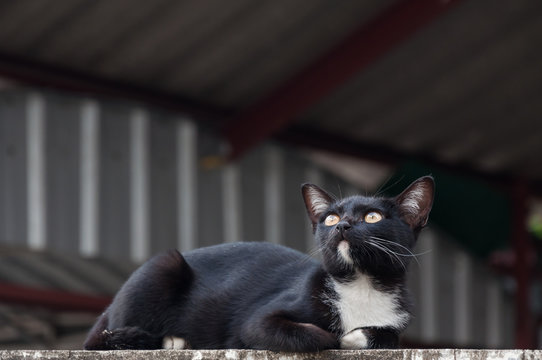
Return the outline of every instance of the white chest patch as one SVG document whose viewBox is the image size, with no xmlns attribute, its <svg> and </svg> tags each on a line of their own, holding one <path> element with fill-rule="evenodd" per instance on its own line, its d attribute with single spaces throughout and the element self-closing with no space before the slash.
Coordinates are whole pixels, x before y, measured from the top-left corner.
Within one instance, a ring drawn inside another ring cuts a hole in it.
<svg viewBox="0 0 542 360">
<path fill-rule="evenodd" d="M 376 290 L 368 276 L 359 273 L 357 279 L 348 283 L 340 283 L 333 280 L 333 288 L 337 295 L 337 299 L 333 301 L 341 321 L 343 334 L 351 331 L 356 328 L 369 326 L 402 328 L 406 325 L 409 319 L 409 314 L 399 309 L 398 302 L 398 292 L 392 292 L 390 293 Z"/>
</svg>

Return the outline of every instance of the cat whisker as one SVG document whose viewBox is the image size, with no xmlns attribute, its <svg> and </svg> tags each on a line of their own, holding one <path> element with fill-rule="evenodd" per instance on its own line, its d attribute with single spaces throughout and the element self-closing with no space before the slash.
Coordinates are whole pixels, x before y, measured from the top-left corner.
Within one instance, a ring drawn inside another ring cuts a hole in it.
<svg viewBox="0 0 542 360">
<path fill-rule="evenodd" d="M 312 248 L 308 253 L 307 255 L 312 258 L 313 257 L 314 257 L 320 253 L 322 249 L 322 246 L 318 245 L 317 246 Z"/>
<path fill-rule="evenodd" d="M 418 256 L 424 255 L 431 252 L 433 250 L 429 250 L 422 252 L 418 253 L 414 253 L 407 248 L 399 244 L 386 240 L 377 238 L 373 238 L 372 240 L 380 243 L 381 246 L 385 247 L 394 253 L 395 255 L 403 257 L 411 257 L 420 265 L 418 260 L 417 259 Z M 408 253 L 409 254 L 399 253 L 392 250 L 384 243 L 383 244 L 384 240 L 390 244 L 399 246 L 400 248 L 404 248 Z"/>
<path fill-rule="evenodd" d="M 407 251 L 409 251 L 409 254 L 405 254 L 396 252 L 389 248 L 385 243 L 381 242 L 380 241 L 379 245 L 385 248 L 395 255 L 397 257 L 401 256 L 404 257 L 413 257 L 419 267 L 420 265 L 420 264 L 417 258 L 417 255 L 412 253 L 407 248 Z M 372 241 L 375 242 L 374 238 Z"/>
<path fill-rule="evenodd" d="M 326 247 L 326 245 L 329 240 L 328 239 L 325 243 L 321 243 L 315 244 L 315 246 L 310 249 L 303 260 L 300 261 L 301 264 L 304 264 L 312 260 L 318 256 L 316 255 L 320 255 Z"/>
<path fill-rule="evenodd" d="M 317 254 L 321 253 L 321 247 L 319 246 L 315 247 L 310 250 L 309 251 L 303 259 L 298 262 L 303 265 L 310 261 L 314 259 Z"/>
<path fill-rule="evenodd" d="M 374 240 L 390 244 L 397 246 L 411 253 L 411 250 L 407 247 L 403 245 L 396 242 L 381 238 L 373 236 L 370 236 L 371 239 Z"/>
<path fill-rule="evenodd" d="M 398 253 L 399 256 L 408 257 L 412 257 L 417 258 L 419 256 L 427 254 L 432 252 L 432 250 L 428 250 L 420 253 L 402 254 L 400 254 Z"/>
<path fill-rule="evenodd" d="M 372 247 L 364 246 L 366 245 L 362 244 L 361 249 L 364 250 L 369 257 L 374 259 L 374 258 L 376 255 L 376 250 Z"/>
<path fill-rule="evenodd" d="M 406 266 L 396 252 L 395 252 L 383 245 L 370 240 L 369 239 L 366 243 L 373 246 L 374 247 L 379 249 L 385 253 L 389 255 L 392 260 L 396 260 L 403 268 L 406 272 Z"/>
<path fill-rule="evenodd" d="M 372 196 L 377 197 L 386 192 L 387 190 L 392 188 L 404 179 L 404 175 L 402 176 L 398 179 L 392 184 L 388 184 L 389 182 L 393 177 L 393 174 L 386 179 L 386 180 L 377 190 L 374 194 L 375 195 Z"/>
<path fill-rule="evenodd" d="M 419 253 L 413 253 L 410 249 L 405 246 L 392 241 L 372 236 L 370 238 L 374 241 L 380 242 L 383 246 L 385 243 L 396 246 L 405 250 L 409 253 L 407 254 L 398 254 L 401 256 L 409 257 L 413 257 L 419 266 L 420 266 L 420 264 L 417 258 L 419 256 L 424 255 L 431 252 L 433 250 L 429 250 Z"/>
</svg>

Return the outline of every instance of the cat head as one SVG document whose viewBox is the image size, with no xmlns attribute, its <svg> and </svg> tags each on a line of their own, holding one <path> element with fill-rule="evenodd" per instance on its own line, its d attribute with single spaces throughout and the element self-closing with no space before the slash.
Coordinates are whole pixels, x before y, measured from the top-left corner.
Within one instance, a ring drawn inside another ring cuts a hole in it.
<svg viewBox="0 0 542 360">
<path fill-rule="evenodd" d="M 349 276 L 357 271 L 377 276 L 382 275 L 396 276 L 404 274 L 412 254 L 412 249 L 420 231 L 427 223 L 433 201 L 435 188 L 433 178 L 428 175 L 415 181 L 400 194 L 393 198 L 354 196 L 339 200 L 314 184 L 304 184 L 301 189 L 309 217 L 312 222 L 315 236 L 322 253 L 324 265 L 327 271 L 336 277 Z"/>
</svg>

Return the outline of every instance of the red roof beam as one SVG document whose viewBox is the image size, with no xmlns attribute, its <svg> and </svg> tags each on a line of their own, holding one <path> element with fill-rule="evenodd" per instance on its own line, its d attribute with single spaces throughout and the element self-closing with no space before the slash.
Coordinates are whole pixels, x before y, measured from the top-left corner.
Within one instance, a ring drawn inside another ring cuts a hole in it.
<svg viewBox="0 0 542 360">
<path fill-rule="evenodd" d="M 103 296 L 94 296 L 56 290 L 32 288 L 8 283 L 0 283 L 0 303 L 5 303 L 28 306 L 33 306 L 45 308 L 53 310 L 64 311 L 76 311 L 100 313 L 110 304 L 112 298 Z"/>
<path fill-rule="evenodd" d="M 450 8 L 451 4 L 459 2 L 461 0 L 403 0 L 393 5 L 369 23 L 363 25 L 354 31 L 341 42 L 306 68 L 279 86 L 269 94 L 228 123 L 223 132 L 230 145 L 230 158 L 236 158 L 249 149 L 273 135 L 290 124 L 307 109 L 318 102 L 353 76 L 374 62 Z"/>
</svg>

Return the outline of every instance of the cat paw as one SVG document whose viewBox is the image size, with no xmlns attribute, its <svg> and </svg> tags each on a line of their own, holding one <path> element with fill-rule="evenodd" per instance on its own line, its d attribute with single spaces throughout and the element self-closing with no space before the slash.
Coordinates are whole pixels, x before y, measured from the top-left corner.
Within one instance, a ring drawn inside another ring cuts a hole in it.
<svg viewBox="0 0 542 360">
<path fill-rule="evenodd" d="M 368 348 L 368 339 L 363 330 L 361 329 L 356 329 L 344 335 L 340 340 L 340 348 L 343 349 L 353 350 L 358 349 L 364 349 Z"/>
<path fill-rule="evenodd" d="M 177 337 L 171 336 L 166 336 L 165 338 L 164 336 L 162 348 L 165 349 L 171 350 L 172 349 L 178 350 L 183 349 L 185 349 L 187 344 L 185 339 Z"/>
</svg>

